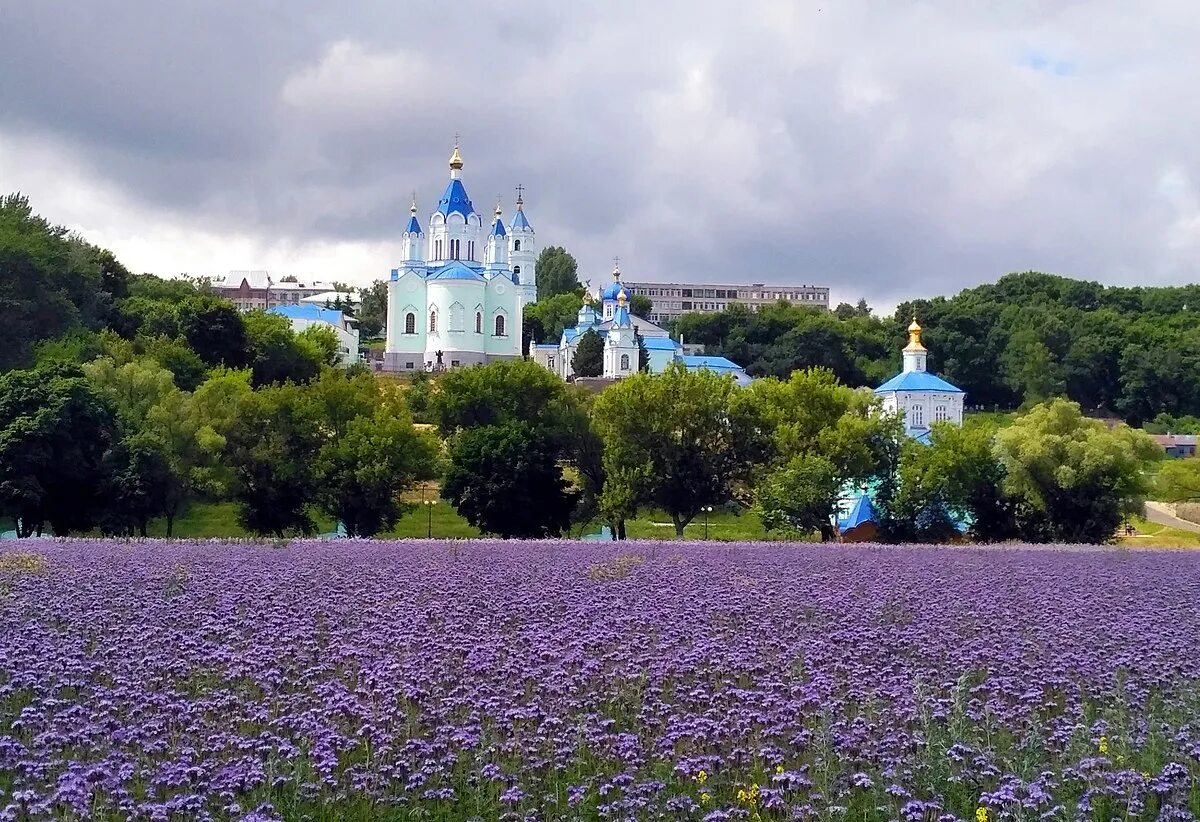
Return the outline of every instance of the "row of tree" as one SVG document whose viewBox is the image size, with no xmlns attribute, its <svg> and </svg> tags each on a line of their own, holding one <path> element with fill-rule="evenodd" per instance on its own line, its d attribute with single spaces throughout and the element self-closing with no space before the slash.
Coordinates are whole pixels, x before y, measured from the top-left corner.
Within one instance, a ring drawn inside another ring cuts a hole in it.
<svg viewBox="0 0 1200 822">
<path fill-rule="evenodd" d="M 792 536 L 833 538 L 839 503 L 854 489 L 869 488 L 877 507 L 882 538 L 891 541 L 939 541 L 966 536 L 982 541 L 1099 542 L 1110 540 L 1123 517 L 1138 510 L 1149 487 L 1145 468 L 1162 453 L 1144 433 L 1122 426 L 1111 428 L 1083 416 L 1078 405 L 1061 399 L 1037 406 L 1000 431 L 981 423 L 961 428 L 936 424 L 929 445 L 905 437 L 898 417 L 884 413 L 870 391 L 849 388 L 826 369 L 797 370 L 787 380 L 763 379 L 743 388 L 709 371 L 689 372 L 678 365 L 661 375 L 637 374 L 594 396 L 568 387 L 531 362 L 513 362 L 449 373 L 439 381 L 433 400 L 434 418 L 448 445 L 448 470 L 443 492 L 478 528 L 506 536 L 546 536 L 564 533 L 572 522 L 607 521 L 620 536 L 626 520 L 649 508 L 669 515 L 678 534 L 707 507 L 727 504 L 755 510 L 767 529 Z"/>
<path fill-rule="evenodd" d="M 719 314 L 688 314 L 678 320 L 673 331 L 745 365 L 752 375 L 785 378 L 796 368 L 827 367 L 849 386 L 876 386 L 896 370 L 896 349 L 903 344 L 905 328 L 915 314 L 924 328 L 930 367 L 966 391 L 970 404 L 1011 409 L 1062 396 L 1080 403 L 1087 410 L 1112 412 L 1137 425 L 1161 415 L 1200 415 L 1200 286 L 1117 288 L 1035 272 L 1007 275 L 995 283 L 967 289 L 954 296 L 902 303 L 892 317 L 876 317 L 865 303 L 840 305 L 832 312 L 782 305 L 755 313 L 738 304 Z"/>
</svg>

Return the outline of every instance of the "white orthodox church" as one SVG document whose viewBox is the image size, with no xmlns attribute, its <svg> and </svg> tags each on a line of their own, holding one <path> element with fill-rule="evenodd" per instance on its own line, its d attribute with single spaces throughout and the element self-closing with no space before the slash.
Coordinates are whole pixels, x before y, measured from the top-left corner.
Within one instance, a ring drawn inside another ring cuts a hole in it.
<svg viewBox="0 0 1200 822">
<path fill-rule="evenodd" d="M 932 422 L 949 421 L 956 425 L 962 425 L 965 393 L 957 387 L 926 370 L 927 350 L 921 340 L 921 328 L 915 317 L 908 328 L 909 341 L 902 351 L 902 371 L 875 389 L 875 394 L 881 398 L 883 409 L 890 412 L 898 412 L 903 416 L 906 433 L 911 437 L 927 443 Z"/>
<path fill-rule="evenodd" d="M 622 282 L 619 266 L 614 266 L 613 281 L 600 291 L 598 302 L 590 291 L 586 292 L 574 326 L 565 328 L 559 342 L 531 345 L 530 357 L 565 380 L 575 378 L 574 357 L 581 339 L 589 332 L 597 334 L 603 342 L 602 378 L 619 379 L 637 373 L 640 369 L 641 347 L 646 349 L 646 370 L 650 373 L 663 373 L 672 362 L 681 361 L 690 371 L 703 368 L 732 376 L 739 385 L 749 384 L 750 380 L 744 369 L 726 358 L 717 356 L 689 356 L 684 354 L 682 343 L 671 339 L 666 329 L 632 313 L 629 307 L 630 296 Z"/>
<path fill-rule="evenodd" d="M 928 352 L 921 340 L 921 328 L 914 317 L 908 329 L 909 339 L 902 351 L 902 371 L 875 389 L 884 411 L 900 413 L 906 434 L 919 442 L 929 444 L 932 423 L 945 421 L 957 426 L 962 426 L 965 393 L 956 386 L 926 370 Z M 872 499 L 873 488 L 849 488 L 844 490 L 836 520 L 837 530 L 843 541 L 872 541 L 878 536 L 878 519 Z M 957 523 L 959 530 L 965 530 L 967 523 Z"/>
<path fill-rule="evenodd" d="M 415 198 L 402 242 L 402 261 L 391 272 L 388 297 L 384 370 L 400 372 L 441 369 L 522 357 L 522 307 L 536 300 L 535 265 L 537 253 L 535 233 L 524 212 L 522 194 L 519 188 L 515 214 L 509 226 L 504 224 L 499 203 L 486 229 L 461 180 L 463 162 L 457 143 L 449 162 L 451 176 L 425 231 L 419 223 Z"/>
</svg>

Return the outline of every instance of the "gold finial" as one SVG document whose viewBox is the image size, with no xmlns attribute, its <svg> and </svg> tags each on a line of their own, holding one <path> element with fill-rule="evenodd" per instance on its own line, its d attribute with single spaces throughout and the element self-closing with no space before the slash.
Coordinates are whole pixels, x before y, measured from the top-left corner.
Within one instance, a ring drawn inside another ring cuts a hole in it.
<svg viewBox="0 0 1200 822">
<path fill-rule="evenodd" d="M 618 306 L 622 307 L 626 305 L 627 300 L 627 296 L 623 286 L 619 291 L 617 295 L 617 300 Z"/>
<path fill-rule="evenodd" d="M 412 193 L 412 200 L 410 208 L 410 213 L 415 216 L 417 212 L 417 205 L 416 194 L 415 189 Z"/>
<path fill-rule="evenodd" d="M 455 138 L 455 142 L 453 152 L 450 158 L 449 165 L 452 170 L 461 170 L 463 166 L 463 160 L 459 148 L 459 136 L 456 131 Z"/>
<path fill-rule="evenodd" d="M 614 256 L 614 267 L 612 273 L 613 279 L 619 281 L 621 273 L 619 267 L 619 256 Z"/>
<path fill-rule="evenodd" d="M 584 294 L 582 298 L 584 305 L 590 306 L 593 305 L 593 296 L 589 288 L 585 288 Z"/>
<path fill-rule="evenodd" d="M 494 214 L 496 218 L 500 218 L 502 214 L 501 203 L 501 198 L 499 194 L 498 196 Z"/>
<path fill-rule="evenodd" d="M 909 340 L 905 350 L 925 350 L 921 340 L 921 327 L 917 322 L 915 315 L 914 316 L 912 322 L 908 328 Z"/>
</svg>

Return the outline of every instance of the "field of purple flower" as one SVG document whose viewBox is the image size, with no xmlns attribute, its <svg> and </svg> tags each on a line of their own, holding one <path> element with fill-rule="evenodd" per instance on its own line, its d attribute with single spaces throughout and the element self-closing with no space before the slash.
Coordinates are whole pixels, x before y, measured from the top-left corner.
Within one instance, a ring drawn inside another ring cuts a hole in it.
<svg viewBox="0 0 1200 822">
<path fill-rule="evenodd" d="M 879 820 L 1190 819 L 1200 816 L 1200 553 L 792 546 L 604 545 L 593 543 L 294 543 L 290 546 L 30 541 L 0 547 L 0 819 L 818 819 Z"/>
</svg>

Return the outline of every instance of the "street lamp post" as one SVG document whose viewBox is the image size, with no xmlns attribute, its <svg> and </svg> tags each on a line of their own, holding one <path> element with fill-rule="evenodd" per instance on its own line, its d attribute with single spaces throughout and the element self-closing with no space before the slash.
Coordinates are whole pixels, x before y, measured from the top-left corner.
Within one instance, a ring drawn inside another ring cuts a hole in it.
<svg viewBox="0 0 1200 822">
<path fill-rule="evenodd" d="M 703 506 L 702 510 L 705 516 L 705 534 L 704 538 L 707 542 L 709 538 L 709 515 L 713 510 L 713 506 Z"/>
<path fill-rule="evenodd" d="M 433 506 L 437 504 L 437 499 L 433 500 L 423 500 L 424 505 L 427 507 L 427 538 L 432 538 L 432 514 Z"/>
</svg>

